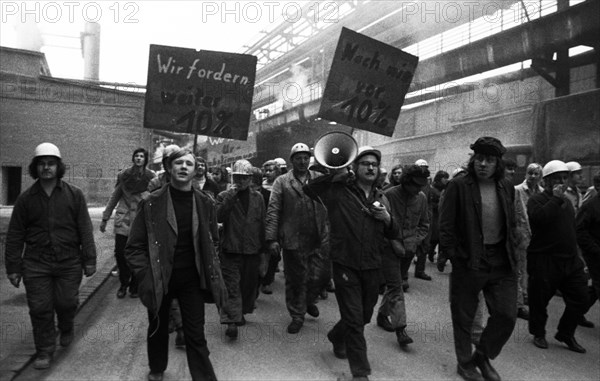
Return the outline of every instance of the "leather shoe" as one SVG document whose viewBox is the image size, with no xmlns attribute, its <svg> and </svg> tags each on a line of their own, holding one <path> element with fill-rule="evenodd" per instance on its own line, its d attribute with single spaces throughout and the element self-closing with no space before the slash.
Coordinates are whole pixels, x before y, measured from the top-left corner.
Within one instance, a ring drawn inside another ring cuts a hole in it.
<svg viewBox="0 0 600 381">
<path fill-rule="evenodd" d="M 70 330 L 61 332 L 59 342 L 62 347 L 68 347 L 72 342 L 74 338 L 74 330 L 72 329 Z"/>
<path fill-rule="evenodd" d="M 410 287 L 408 282 L 407 280 L 403 280 L 402 282 L 402 286 L 403 292 L 407 292 L 409 288 Z"/>
<path fill-rule="evenodd" d="M 585 316 L 581 315 L 583 316 L 579 319 L 578 324 L 579 325 L 583 327 L 590 328 L 594 328 L 595 326 L 593 322 L 588 320 Z"/>
<path fill-rule="evenodd" d="M 308 305 L 307 308 L 306 312 L 311 316 L 315 318 L 319 316 L 320 313 L 318 307 L 314 304 L 310 304 L 312 305 Z"/>
<path fill-rule="evenodd" d="M 126 287 L 120 287 L 117 293 L 117 298 L 121 299 L 125 297 L 127 289 Z"/>
<path fill-rule="evenodd" d="M 148 381 L 162 381 L 163 379 L 163 372 L 150 372 L 148 375 Z"/>
<path fill-rule="evenodd" d="M 397 341 L 401 347 L 404 347 L 409 344 L 413 343 L 413 339 L 407 334 L 405 329 L 403 328 L 401 329 L 397 329 L 396 332 Z"/>
<path fill-rule="evenodd" d="M 378 313 L 376 320 L 378 326 L 389 332 L 394 332 L 395 330 L 390 321 L 388 317 L 380 313 Z"/>
<path fill-rule="evenodd" d="M 415 274 L 415 278 L 421 279 L 424 280 L 431 281 L 432 279 L 432 277 L 427 274 L 423 272 L 421 273 L 419 273 Z"/>
<path fill-rule="evenodd" d="M 517 317 L 522 319 L 525 320 L 529 320 L 529 311 L 524 307 L 520 307 L 522 308 L 518 308 L 517 315 Z"/>
<path fill-rule="evenodd" d="M 533 342 L 533 344 L 537 347 L 542 349 L 546 349 L 548 348 L 548 344 L 544 336 L 540 336 L 538 337 L 534 337 Z"/>
<path fill-rule="evenodd" d="M 586 349 L 579 345 L 575 339 L 574 336 L 568 336 L 559 332 L 555 335 L 555 339 L 566 344 L 570 350 L 571 350 L 578 353 L 586 353 Z"/>
<path fill-rule="evenodd" d="M 333 339 L 331 331 L 330 330 L 327 334 L 327 336 L 328 340 L 332 343 L 333 347 L 333 351 L 336 358 L 341 359 L 346 359 L 347 357 L 345 343 L 336 341 Z"/>
<path fill-rule="evenodd" d="M 225 332 L 225 335 L 230 338 L 232 339 L 236 339 L 238 336 L 238 329 L 235 323 L 229 323 Z"/>
<path fill-rule="evenodd" d="M 46 369 L 50 367 L 50 364 L 52 360 L 52 354 L 43 352 L 38 354 L 34 362 L 33 367 L 36 369 Z"/>
<path fill-rule="evenodd" d="M 472 362 L 463 365 L 457 364 L 457 372 L 461 377 L 467 381 L 485 381 L 483 377 L 477 370 L 475 366 Z"/>
<path fill-rule="evenodd" d="M 502 381 L 498 373 L 493 367 L 490 362 L 488 357 L 484 354 L 478 351 L 476 351 L 473 356 L 472 362 L 479 368 L 484 379 L 488 381 Z"/>
<path fill-rule="evenodd" d="M 299 332 L 303 325 L 303 321 L 299 320 L 292 320 L 292 322 L 288 325 L 287 330 L 288 333 L 292 334 L 296 334 Z"/>
<path fill-rule="evenodd" d="M 437 268 L 439 272 L 444 272 L 445 268 L 445 264 L 440 262 L 437 263 Z"/>
</svg>

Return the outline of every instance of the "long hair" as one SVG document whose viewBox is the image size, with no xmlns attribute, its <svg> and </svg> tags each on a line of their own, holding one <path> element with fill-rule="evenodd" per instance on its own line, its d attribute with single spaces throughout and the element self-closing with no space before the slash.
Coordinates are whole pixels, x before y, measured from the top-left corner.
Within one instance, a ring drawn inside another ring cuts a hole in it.
<svg viewBox="0 0 600 381">
<path fill-rule="evenodd" d="M 149 154 L 147 150 L 141 147 L 136 149 L 133 152 L 131 160 L 134 162 L 134 157 L 135 159 L 136 154 L 140 153 L 140 152 L 144 154 L 144 158 L 145 158 L 143 167 L 145 168 L 147 166 L 149 158 Z"/>
<path fill-rule="evenodd" d="M 37 172 L 37 167 L 40 157 L 34 157 L 30 163 L 28 167 L 28 170 L 31 177 L 35 180 L 36 180 L 40 177 L 39 176 Z M 57 179 L 62 179 L 66 171 L 66 165 L 63 163 L 61 158 L 56 157 L 57 163 Z"/>
<path fill-rule="evenodd" d="M 499 181 L 504 178 L 504 174 L 505 166 L 504 162 L 501 157 L 495 156 L 497 158 L 496 163 L 496 168 L 494 173 L 492 177 L 495 181 Z M 470 155 L 469 161 L 467 167 L 467 171 L 472 177 L 476 178 L 476 175 L 474 165 L 475 158 L 477 154 Z"/>
<path fill-rule="evenodd" d="M 433 185 L 439 188 L 439 189 L 443 189 L 444 187 L 441 180 L 445 178 L 448 179 L 450 177 L 448 173 L 442 170 L 439 170 L 435 175 L 433 181 Z"/>
<path fill-rule="evenodd" d="M 390 184 L 397 185 L 399 185 L 399 183 L 397 184 L 393 179 L 393 174 L 397 169 L 401 169 L 403 168 L 402 164 L 398 164 L 394 166 L 393 166 L 388 175 L 388 179 L 390 183 Z"/>
</svg>

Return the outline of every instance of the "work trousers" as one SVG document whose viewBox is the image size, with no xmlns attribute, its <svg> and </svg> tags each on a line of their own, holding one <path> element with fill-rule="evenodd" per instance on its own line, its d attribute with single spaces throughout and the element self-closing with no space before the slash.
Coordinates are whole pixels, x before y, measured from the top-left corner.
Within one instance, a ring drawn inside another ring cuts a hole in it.
<svg viewBox="0 0 600 381">
<path fill-rule="evenodd" d="M 328 282 L 330 277 L 330 268 L 328 256 L 319 249 L 315 249 L 306 251 L 298 250 L 287 250 L 283 249 L 283 253 L 285 284 L 285 291 L 286 305 L 289 313 L 293 320 L 304 321 L 304 317 L 308 305 L 315 304 L 319 294 Z"/>
<path fill-rule="evenodd" d="M 451 312 L 456 356 L 459 364 L 464 365 L 472 359 L 472 335 L 474 320 L 479 303 L 479 294 L 482 290 L 490 317 L 481 335 L 477 349 L 491 359 L 497 357 L 501 350 L 512 334 L 516 321 L 517 276 L 507 263 L 497 266 L 491 266 L 483 264 L 477 269 L 469 268 L 467 260 L 456 258 L 452 260 L 451 286 Z"/>
<path fill-rule="evenodd" d="M 550 254 L 528 255 L 529 293 L 529 332 L 536 337 L 545 336 L 546 332 L 545 327 L 547 320 L 547 306 L 550 300 L 555 294 L 557 289 L 561 291 L 566 306 L 558 325 L 558 332 L 567 336 L 574 336 L 578 321 L 587 310 L 589 305 L 589 300 L 587 280 L 584 270 L 584 263 L 578 255 L 568 258 L 560 258 L 554 257 Z"/>
<path fill-rule="evenodd" d="M 56 348 L 56 332 L 54 314 L 56 313 L 59 332 L 67 332 L 73 330 L 75 316 L 79 302 L 78 298 L 79 288 L 82 278 L 82 265 L 79 257 L 73 257 L 58 261 L 54 260 L 52 255 L 39 255 L 32 259 L 32 255 L 24 256 L 23 265 L 23 278 L 32 326 L 35 346 L 38 353 L 45 353 L 52 354 Z"/>
<path fill-rule="evenodd" d="M 150 370 L 154 373 L 164 372 L 168 366 L 169 336 L 169 312 L 173 297 L 178 299 L 181 312 L 188 365 L 193 381 L 204 380 L 216 380 L 216 376 L 211 362 L 209 358 L 209 352 L 204 332 L 205 314 L 205 298 L 200 285 L 200 279 L 195 267 L 182 269 L 173 269 L 168 287 L 168 293 L 164 296 L 157 316 L 152 316 L 149 312 L 149 324 L 147 338 L 147 350 Z"/>
<path fill-rule="evenodd" d="M 137 282 L 133 272 L 131 272 L 127 264 L 124 254 L 125 247 L 128 239 L 128 237 L 120 234 L 115 234 L 115 247 L 114 252 L 117 265 L 119 272 L 119 277 L 121 288 L 125 288 L 129 287 L 129 291 L 132 293 L 137 293 Z"/>
<path fill-rule="evenodd" d="M 597 256 L 591 255 L 584 252 L 583 256 L 587 265 L 587 266 L 592 283 L 591 287 L 589 287 L 589 296 L 588 311 L 593 305 L 600 297 L 600 258 Z"/>
<path fill-rule="evenodd" d="M 221 267 L 224 280 L 228 293 L 228 299 L 226 304 L 221 311 L 221 323 L 237 323 L 242 322 L 243 314 L 248 314 L 253 312 L 258 288 L 260 259 L 260 254 L 235 254 L 226 252 L 221 254 Z"/>
<path fill-rule="evenodd" d="M 402 286 L 400 258 L 392 253 L 385 253 L 382 259 L 382 271 L 386 287 L 379 309 L 378 313 L 390 318 L 392 326 L 396 329 L 402 329 L 406 327 L 406 317 L 405 300 Z"/>
<path fill-rule="evenodd" d="M 333 277 L 335 285 L 335 293 L 341 317 L 340 321 L 334 326 L 330 333 L 331 339 L 335 342 L 345 344 L 349 364 L 351 372 L 354 377 L 367 376 L 372 372 L 367 356 L 367 346 L 364 334 L 364 326 L 369 323 L 378 299 L 378 292 L 380 280 L 380 269 L 364 270 L 352 269 L 337 263 L 333 263 Z"/>
</svg>

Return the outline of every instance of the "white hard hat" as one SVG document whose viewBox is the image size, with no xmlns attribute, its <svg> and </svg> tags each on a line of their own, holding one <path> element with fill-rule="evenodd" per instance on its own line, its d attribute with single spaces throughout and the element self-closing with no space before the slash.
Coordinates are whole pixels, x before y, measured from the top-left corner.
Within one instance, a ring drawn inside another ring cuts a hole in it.
<svg viewBox="0 0 600 381">
<path fill-rule="evenodd" d="M 310 155 L 311 153 L 309 148 L 306 144 L 302 143 L 297 143 L 291 148 L 290 153 L 290 158 L 292 158 L 295 154 L 300 153 L 307 153 Z"/>
<path fill-rule="evenodd" d="M 554 173 L 559 172 L 569 172 L 569 169 L 565 163 L 559 160 L 553 160 L 549 162 L 543 167 L 543 177 L 546 177 Z"/>
<path fill-rule="evenodd" d="M 572 161 L 568 162 L 567 161 L 566 165 L 569 170 L 569 172 L 573 172 L 582 170 L 582 167 L 578 162 Z"/>
<path fill-rule="evenodd" d="M 423 159 L 418 159 L 415 163 L 415 165 L 428 167 L 429 166 L 427 161 Z"/>
<path fill-rule="evenodd" d="M 252 175 L 252 166 L 250 162 L 246 160 L 242 159 L 235 162 L 232 168 L 232 174 L 235 175 L 245 175 L 247 176 Z"/>
<path fill-rule="evenodd" d="M 275 158 L 274 161 L 281 167 L 287 167 L 286 161 L 282 158 Z"/>
<path fill-rule="evenodd" d="M 34 153 L 34 157 L 49 156 L 53 156 L 58 158 L 62 158 L 59 150 L 57 146 L 51 143 L 46 142 L 38 145 L 35 149 Z"/>
</svg>

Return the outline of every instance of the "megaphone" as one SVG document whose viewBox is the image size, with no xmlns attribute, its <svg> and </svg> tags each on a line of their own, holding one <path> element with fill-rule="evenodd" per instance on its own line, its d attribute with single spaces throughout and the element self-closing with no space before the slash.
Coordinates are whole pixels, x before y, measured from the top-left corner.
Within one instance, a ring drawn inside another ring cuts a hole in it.
<svg viewBox="0 0 600 381">
<path fill-rule="evenodd" d="M 330 132 L 323 135 L 317 139 L 314 145 L 314 154 L 315 160 L 326 168 L 337 169 L 345 167 L 352 163 L 356 157 L 358 152 L 358 145 L 355 139 L 349 134 L 342 132 Z"/>
</svg>

